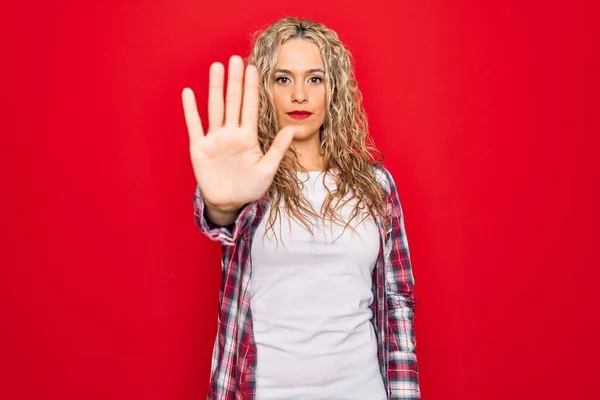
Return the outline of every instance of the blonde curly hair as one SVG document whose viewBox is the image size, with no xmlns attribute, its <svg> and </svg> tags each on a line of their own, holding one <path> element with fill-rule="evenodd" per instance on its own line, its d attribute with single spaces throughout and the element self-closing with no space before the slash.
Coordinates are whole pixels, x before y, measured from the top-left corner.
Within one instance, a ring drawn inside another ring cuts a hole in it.
<svg viewBox="0 0 600 400">
<path fill-rule="evenodd" d="M 357 218 L 366 207 L 371 215 L 386 219 L 385 194 L 375 178 L 373 166 L 382 164 L 382 155 L 375 147 L 369 134 L 366 114 L 362 106 L 362 96 L 355 78 L 351 54 L 343 45 L 336 32 L 315 21 L 290 17 L 278 20 L 263 31 L 255 32 L 253 49 L 246 62 L 257 67 L 259 74 L 259 95 L 260 101 L 258 131 L 259 141 L 263 152 L 267 152 L 279 129 L 273 97 L 274 70 L 281 45 L 292 39 L 310 40 L 318 46 L 325 66 L 326 102 L 326 116 L 320 131 L 321 146 L 326 172 L 335 169 L 336 189 L 329 191 L 320 214 L 349 228 L 352 219 Z M 296 171 L 302 169 L 298 162 L 297 154 L 292 146 L 283 159 L 267 194 L 276 206 L 283 199 L 285 208 L 289 215 L 312 233 L 312 227 L 307 216 L 319 217 L 319 215 L 302 195 Z M 348 221 L 343 220 L 336 210 L 342 200 L 344 204 L 353 199 L 357 199 L 356 205 Z M 267 230 L 272 228 L 280 212 L 278 206 L 271 207 Z"/>
</svg>

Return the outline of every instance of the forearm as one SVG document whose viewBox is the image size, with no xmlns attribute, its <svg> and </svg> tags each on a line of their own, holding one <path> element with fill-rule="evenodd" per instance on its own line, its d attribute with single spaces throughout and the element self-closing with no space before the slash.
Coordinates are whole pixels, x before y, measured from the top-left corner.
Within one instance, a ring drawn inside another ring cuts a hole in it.
<svg viewBox="0 0 600 400">
<path fill-rule="evenodd" d="M 242 207 L 230 207 L 226 208 L 213 206 L 205 202 L 205 215 L 214 225 L 224 227 L 232 225 L 235 221 L 238 216 L 240 211 Z"/>
<path fill-rule="evenodd" d="M 402 296 L 394 296 L 388 300 L 390 307 L 388 318 L 388 325 L 390 329 L 389 335 L 388 376 L 390 384 L 391 399 L 420 399 L 419 374 L 417 359 L 415 351 L 416 347 L 416 342 L 413 325 L 414 308 L 402 300 Z"/>
</svg>

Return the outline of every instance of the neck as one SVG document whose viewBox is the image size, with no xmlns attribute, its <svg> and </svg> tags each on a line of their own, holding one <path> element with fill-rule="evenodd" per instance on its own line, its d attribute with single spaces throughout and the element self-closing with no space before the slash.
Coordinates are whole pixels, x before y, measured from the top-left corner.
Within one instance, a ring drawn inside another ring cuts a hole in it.
<svg viewBox="0 0 600 400">
<path fill-rule="evenodd" d="M 296 151 L 298 156 L 298 161 L 301 167 L 308 171 L 316 171 L 314 170 L 322 171 L 324 168 L 324 159 L 321 153 L 321 149 L 319 135 L 317 134 L 303 140 L 294 140 L 292 144 Z"/>
</svg>

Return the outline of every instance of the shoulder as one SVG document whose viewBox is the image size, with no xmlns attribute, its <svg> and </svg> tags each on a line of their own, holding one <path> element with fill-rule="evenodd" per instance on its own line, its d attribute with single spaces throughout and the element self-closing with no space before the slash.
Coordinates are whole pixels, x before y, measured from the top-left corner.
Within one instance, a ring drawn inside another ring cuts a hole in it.
<svg viewBox="0 0 600 400">
<path fill-rule="evenodd" d="M 388 210 L 392 216 L 402 216 L 402 207 L 397 187 L 392 175 L 389 170 L 382 165 L 373 165 L 374 173 L 377 181 L 384 191 L 387 201 Z"/>
<path fill-rule="evenodd" d="M 396 188 L 394 180 L 391 174 L 387 168 L 380 164 L 373 164 L 372 166 L 376 181 L 381 187 L 387 195 L 392 195 Z"/>
</svg>

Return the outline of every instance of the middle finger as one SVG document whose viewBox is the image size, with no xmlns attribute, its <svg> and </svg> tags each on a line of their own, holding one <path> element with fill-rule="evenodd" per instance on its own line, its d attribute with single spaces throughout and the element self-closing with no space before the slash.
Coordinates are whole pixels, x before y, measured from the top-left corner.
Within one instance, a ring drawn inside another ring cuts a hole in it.
<svg viewBox="0 0 600 400">
<path fill-rule="evenodd" d="M 229 126 L 239 126 L 240 111 L 242 98 L 243 63 L 242 57 L 237 56 L 231 56 L 229 64 L 228 79 L 226 97 L 226 107 L 225 124 Z"/>
<path fill-rule="evenodd" d="M 209 85 L 208 108 L 208 117 L 209 123 L 208 132 L 213 132 L 222 128 L 224 117 L 224 103 L 223 96 L 224 74 L 224 66 L 220 63 L 213 63 L 210 68 L 209 73 Z"/>
</svg>

